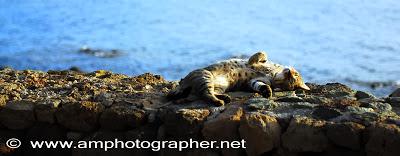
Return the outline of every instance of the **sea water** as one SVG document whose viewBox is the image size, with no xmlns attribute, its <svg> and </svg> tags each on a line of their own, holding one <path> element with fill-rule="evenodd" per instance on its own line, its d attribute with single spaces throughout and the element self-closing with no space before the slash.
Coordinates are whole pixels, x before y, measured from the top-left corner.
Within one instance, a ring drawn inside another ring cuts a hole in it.
<svg viewBox="0 0 400 156">
<path fill-rule="evenodd" d="M 253 0 L 249 1 L 237 0 L 80 0 L 0 0 L 0 66 L 9 66 L 17 69 L 54 70 L 66 69 L 75 66 L 85 71 L 104 69 L 119 73 L 134 75 L 149 72 L 160 74 L 169 80 L 178 80 L 192 70 L 203 67 L 219 60 L 235 57 L 247 57 L 260 50 L 266 51 L 272 61 L 294 67 L 299 70 L 307 82 L 325 83 L 330 82 L 341 82 L 361 90 L 371 91 L 380 97 L 389 94 L 400 80 L 400 5 L 399 0 L 286 0 Z M 84 46 L 101 50 L 105 53 L 113 49 L 118 51 L 118 55 L 111 57 L 102 57 L 103 55 L 83 53 L 78 50 Z"/>
</svg>

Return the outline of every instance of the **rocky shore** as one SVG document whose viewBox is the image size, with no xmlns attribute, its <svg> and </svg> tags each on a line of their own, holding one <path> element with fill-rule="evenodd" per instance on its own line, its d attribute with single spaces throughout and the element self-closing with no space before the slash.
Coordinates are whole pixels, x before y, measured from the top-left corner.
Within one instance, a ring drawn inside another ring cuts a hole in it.
<svg viewBox="0 0 400 156">
<path fill-rule="evenodd" d="M 342 84 L 332 83 L 322 85 L 307 83 L 311 91 L 277 92 L 272 99 L 266 99 L 254 93 L 235 92 L 229 93 L 232 97 L 232 102 L 222 107 L 215 107 L 202 101 L 198 101 L 178 105 L 165 100 L 164 95 L 178 83 L 164 80 L 160 75 L 147 74 L 131 77 L 102 70 L 90 73 L 71 71 L 19 71 L 4 67 L 0 72 L 0 155 L 98 155 L 182 155 L 186 156 L 193 155 L 233 156 L 246 155 L 252 156 L 263 155 L 283 156 L 308 155 L 365 155 L 372 156 L 376 155 L 393 156 L 400 154 L 400 91 L 396 91 L 389 97 L 378 98 L 368 93 L 354 90 Z M 30 149 L 29 140 L 112 140 L 116 138 L 123 140 L 187 140 L 191 138 L 197 140 L 245 140 L 247 149 L 188 149 L 181 152 L 166 149 L 156 152 L 150 150 L 116 149 L 105 152 L 101 149 Z M 24 144 L 18 149 L 8 149 L 5 143 L 8 138 L 20 138 Z"/>
</svg>

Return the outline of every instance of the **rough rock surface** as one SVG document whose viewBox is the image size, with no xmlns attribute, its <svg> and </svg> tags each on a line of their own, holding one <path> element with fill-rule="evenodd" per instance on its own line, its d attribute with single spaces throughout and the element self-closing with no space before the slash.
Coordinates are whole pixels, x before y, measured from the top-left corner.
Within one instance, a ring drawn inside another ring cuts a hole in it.
<svg viewBox="0 0 400 156">
<path fill-rule="evenodd" d="M 245 115 L 239 127 L 240 136 L 247 142 L 247 146 L 246 151 L 249 156 L 256 156 L 270 151 L 275 148 L 279 146 L 280 142 L 281 128 L 277 120 L 273 117 L 259 113 L 250 113 Z"/>
<path fill-rule="evenodd" d="M 292 120 L 287 130 L 282 136 L 282 141 L 283 147 L 288 149 L 291 151 L 314 152 L 321 152 L 327 149 L 329 145 L 328 137 L 324 133 L 324 127 L 326 123 L 325 121 L 316 120 L 306 117 L 299 117 L 295 116 Z"/>
<path fill-rule="evenodd" d="M 25 141 L 33 139 L 82 140 L 111 140 L 115 138 L 123 140 L 185 140 L 238 141 L 245 140 L 247 149 L 231 149 L 227 148 L 205 149 L 186 149 L 180 152 L 175 149 L 163 149 L 156 151 L 141 149 L 123 150 L 111 149 L 107 155 L 216 155 L 278 155 L 400 155 L 400 99 L 395 91 L 390 97 L 375 97 L 368 93 L 353 90 L 349 87 L 339 83 L 319 84 L 307 84 L 312 90 L 307 91 L 275 92 L 271 99 L 266 99 L 255 93 L 236 92 L 228 93 L 232 98 L 232 102 L 222 107 L 216 107 L 203 101 L 195 101 L 182 104 L 176 104 L 165 100 L 164 95 L 170 90 L 176 86 L 176 82 L 166 81 L 160 76 L 147 73 L 139 76 L 132 77 L 101 70 L 90 73 L 85 73 L 74 71 L 50 71 L 46 72 L 26 70 L 22 71 L 5 68 L 0 71 L 0 137 L 0 154 L 10 155 L 105 155 L 100 149 L 84 150 L 73 149 L 55 150 L 35 150 L 24 146 L 18 149 L 10 149 L 5 146 L 5 141 L 9 138 L 16 137 Z"/>
</svg>

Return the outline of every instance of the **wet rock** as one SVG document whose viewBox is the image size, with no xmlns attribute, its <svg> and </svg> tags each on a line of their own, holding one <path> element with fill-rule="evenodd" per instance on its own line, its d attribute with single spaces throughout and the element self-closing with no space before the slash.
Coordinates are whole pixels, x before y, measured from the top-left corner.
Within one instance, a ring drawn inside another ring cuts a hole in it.
<svg viewBox="0 0 400 156">
<path fill-rule="evenodd" d="M 325 135 L 323 130 L 325 125 L 325 121 L 317 120 L 306 117 L 294 117 L 291 122 L 286 132 L 282 136 L 282 146 L 292 151 L 303 152 L 321 152 L 327 149 L 329 145 L 329 140 Z"/>
<path fill-rule="evenodd" d="M 122 52 L 120 50 L 114 49 L 109 50 L 95 49 L 90 48 L 86 46 L 84 46 L 79 49 L 80 54 L 81 53 L 82 53 L 90 55 L 97 57 L 106 58 L 112 58 L 117 57 L 122 55 Z"/>
<path fill-rule="evenodd" d="M 365 146 L 365 149 L 367 153 L 367 155 L 372 155 L 393 156 L 397 156 L 400 152 L 400 128 L 397 126 L 393 124 L 382 124 L 378 123 L 380 124 L 375 124 L 370 127 L 367 129 L 368 133 L 367 138 L 366 137 L 367 142 Z"/>
<path fill-rule="evenodd" d="M 354 150 L 360 150 L 361 146 L 362 146 L 362 142 L 361 137 L 362 139 L 362 133 L 365 128 L 364 126 L 359 124 L 350 122 L 345 122 L 347 123 L 333 123 L 327 124 L 326 128 L 327 132 L 327 137 L 336 145 Z"/>
<path fill-rule="evenodd" d="M 323 107 L 319 107 L 317 108 L 312 112 L 312 116 L 317 119 L 321 119 L 326 120 L 332 119 L 342 115 L 342 114 L 338 109 Z"/>
<path fill-rule="evenodd" d="M 397 88 L 396 90 L 389 95 L 389 97 L 400 97 L 400 88 Z"/>
<path fill-rule="evenodd" d="M 205 139 L 216 141 L 214 140 L 221 141 L 238 141 L 242 139 L 240 139 L 239 130 L 238 132 L 241 117 L 243 114 L 243 110 L 240 106 L 233 104 L 231 104 L 220 114 L 214 118 L 209 120 L 204 123 L 204 128 L 202 129 L 202 133 Z M 243 149 L 222 149 L 222 151 L 223 155 L 228 156 L 235 156 L 235 155 L 239 156 L 244 154 L 244 153 Z"/>
<path fill-rule="evenodd" d="M 363 91 L 358 91 L 355 93 L 355 97 L 358 99 L 373 98 L 374 98 L 376 97 L 371 94 Z"/>
<path fill-rule="evenodd" d="M 276 102 L 275 102 L 271 100 L 264 98 L 252 98 L 247 101 L 246 100 L 246 105 L 247 103 L 249 109 L 254 110 L 271 110 L 279 106 L 278 105 Z"/>
<path fill-rule="evenodd" d="M 10 129 L 16 130 L 25 129 L 31 127 L 35 122 L 36 121 L 34 113 L 34 109 L 35 103 L 31 101 L 25 100 L 21 100 L 23 101 L 14 101 L 8 102 L 4 108 L 0 111 L 0 120 L 3 125 Z"/>
<path fill-rule="evenodd" d="M 134 106 L 124 105 L 115 105 L 110 108 L 104 110 L 100 117 L 99 122 L 101 126 L 101 128 L 109 130 L 123 130 L 135 128 L 140 126 L 146 122 L 146 114 L 144 110 L 138 109 L 138 108 Z"/>
<path fill-rule="evenodd" d="M 39 102 L 38 103 L 35 107 L 35 109 L 34 109 L 37 121 L 51 124 L 55 123 L 55 115 L 54 115 L 58 107 L 61 102 L 60 100 L 49 100 L 45 101 Z"/>
<path fill-rule="evenodd" d="M 254 156 L 262 154 L 266 152 L 270 151 L 276 147 L 278 147 L 280 143 L 280 139 L 281 129 L 279 124 L 277 120 L 273 117 L 259 113 L 251 113 L 245 115 L 240 124 L 239 132 L 242 139 L 246 140 L 246 151 L 248 156 Z"/>
<path fill-rule="evenodd" d="M 62 104 L 61 108 L 57 110 L 56 117 L 58 123 L 69 129 L 84 132 L 89 132 L 95 130 L 98 126 L 98 119 L 101 113 L 104 109 L 104 106 L 98 103 L 85 101 L 87 102 L 74 103 L 70 103 Z"/>
<path fill-rule="evenodd" d="M 304 101 L 303 98 L 295 96 L 284 96 L 286 97 L 281 97 L 277 99 L 276 100 L 276 101 L 283 102 L 302 102 Z"/>
</svg>

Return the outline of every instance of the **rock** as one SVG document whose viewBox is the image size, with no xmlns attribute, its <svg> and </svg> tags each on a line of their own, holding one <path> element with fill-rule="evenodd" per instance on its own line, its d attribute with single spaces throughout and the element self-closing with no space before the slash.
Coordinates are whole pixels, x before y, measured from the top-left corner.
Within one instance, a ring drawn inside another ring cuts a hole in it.
<svg viewBox="0 0 400 156">
<path fill-rule="evenodd" d="M 354 95 L 354 91 L 349 87 L 345 85 L 338 83 L 328 83 L 325 85 L 319 85 L 315 84 L 307 83 L 307 86 L 309 86 L 311 90 L 307 92 L 313 95 L 320 95 L 324 96 L 328 98 L 331 98 L 345 96 L 352 96 Z"/>
<path fill-rule="evenodd" d="M 210 114 L 210 111 L 205 108 L 209 107 L 208 104 L 204 103 L 199 104 L 195 103 L 193 105 L 189 104 L 186 104 L 182 106 L 178 106 L 170 107 L 165 110 L 161 111 L 161 119 L 163 120 L 165 132 L 165 135 L 171 137 L 170 139 L 186 139 L 193 138 L 195 139 L 200 137 L 202 127 L 205 121 Z"/>
<path fill-rule="evenodd" d="M 114 98 L 115 95 L 114 95 L 110 93 L 103 92 L 99 93 L 95 98 L 95 100 L 99 102 L 106 107 L 110 107 L 114 102 L 113 98 Z"/>
<path fill-rule="evenodd" d="M 398 88 L 390 94 L 389 97 L 400 97 L 400 88 Z"/>
<path fill-rule="evenodd" d="M 281 97 L 294 96 L 296 96 L 295 91 L 280 91 L 278 92 L 274 91 L 273 94 L 274 97 L 279 97 L 277 98 Z"/>
<path fill-rule="evenodd" d="M 324 153 L 320 154 L 320 156 L 364 156 L 366 155 L 364 151 L 362 150 L 353 150 L 345 148 L 337 147 L 332 147 L 334 148 L 329 148 L 326 152 L 322 152 Z"/>
<path fill-rule="evenodd" d="M 321 152 L 326 150 L 329 146 L 329 141 L 327 137 L 324 132 L 325 121 L 317 120 L 311 118 L 305 117 L 294 117 L 290 123 L 288 128 L 286 132 L 282 136 L 282 146 L 292 151 L 301 152 Z"/>
<path fill-rule="evenodd" d="M 240 119 L 243 113 L 243 109 L 240 107 L 236 105 L 231 105 L 225 110 L 215 118 L 209 120 L 204 123 L 204 128 L 202 129 L 202 133 L 205 138 L 205 139 L 214 140 L 238 140 L 240 139 L 238 131 L 239 126 L 240 122 Z"/>
<path fill-rule="evenodd" d="M 360 149 L 362 145 L 361 139 L 362 137 L 362 133 L 365 128 L 364 126 L 359 124 L 350 122 L 345 122 L 347 123 L 335 123 L 327 124 L 326 128 L 327 132 L 327 137 L 336 145 L 354 150 L 360 150 Z"/>
<path fill-rule="evenodd" d="M 315 107 L 319 105 L 315 104 L 313 104 L 306 102 L 288 103 L 290 102 L 276 102 L 277 106 L 277 107 L 271 110 L 265 111 L 262 112 L 264 113 L 275 117 L 279 120 L 290 120 L 291 117 L 295 115 L 306 116 L 312 115 L 311 114 L 312 112 Z"/>
<path fill-rule="evenodd" d="M 368 156 L 369 155 L 374 155 L 391 156 L 395 156 L 399 155 L 400 151 L 400 128 L 397 126 L 393 124 L 384 124 L 378 123 L 380 124 L 375 124 L 371 126 L 367 129 L 368 133 L 366 140 L 367 142 L 365 146 L 365 150 Z"/>
<path fill-rule="evenodd" d="M 209 120 L 204 123 L 204 128 L 202 129 L 202 133 L 204 137 L 206 140 L 221 141 L 238 141 L 242 139 L 240 139 L 239 130 L 238 132 L 241 117 L 243 114 L 243 110 L 240 106 L 232 104 L 231 104 L 227 106 L 226 110 L 225 110 L 215 118 Z M 232 156 L 236 155 L 239 156 L 244 154 L 243 149 L 222 149 L 222 151 L 223 155 L 228 156 Z"/>
<path fill-rule="evenodd" d="M 363 91 L 358 91 L 355 93 L 355 97 L 359 100 L 360 99 L 370 98 L 374 98 L 376 97 L 371 94 Z"/>
<path fill-rule="evenodd" d="M 246 100 L 246 105 L 247 103 L 249 109 L 254 110 L 271 110 L 279 106 L 278 105 L 275 101 L 269 100 L 265 98 L 252 98 L 247 101 Z"/>
<path fill-rule="evenodd" d="M 312 116 L 317 119 L 321 119 L 326 120 L 332 119 L 342 115 L 342 114 L 339 110 L 332 108 L 323 107 L 319 107 L 317 108 L 312 112 Z"/>
<path fill-rule="evenodd" d="M 16 130 L 25 129 L 31 127 L 35 122 L 34 108 L 35 104 L 34 102 L 25 100 L 21 100 L 23 101 L 14 101 L 8 102 L 4 108 L 0 111 L 0 120 L 3 125 L 10 129 Z"/>
<path fill-rule="evenodd" d="M 55 117 L 54 113 L 55 113 L 61 101 L 59 100 L 49 100 L 47 101 L 39 102 L 35 107 L 34 109 L 37 121 L 41 122 L 48 123 L 52 124 L 55 123 Z"/>
<path fill-rule="evenodd" d="M 334 98 L 334 101 L 335 107 L 340 108 L 344 108 L 348 106 L 359 106 L 361 104 L 355 97 L 349 96 L 344 96 L 340 97 Z"/>
<path fill-rule="evenodd" d="M 303 98 L 295 96 L 284 96 L 286 97 L 281 97 L 276 100 L 276 101 L 283 102 L 302 102 L 304 101 Z"/>
<path fill-rule="evenodd" d="M 125 132 L 125 138 L 128 140 L 134 140 L 136 139 L 150 141 L 157 140 L 158 130 L 159 126 L 157 125 L 147 124 L 145 125 L 132 130 Z"/>
<path fill-rule="evenodd" d="M 280 147 L 270 155 L 275 156 L 299 156 L 300 154 L 296 152 L 293 152 L 283 148 L 284 147 Z"/>
<path fill-rule="evenodd" d="M 108 77 L 112 75 L 112 72 L 104 70 L 99 70 L 95 71 L 89 74 L 91 75 L 98 78 L 104 78 Z"/>
<path fill-rule="evenodd" d="M 347 122 L 345 121 L 358 123 L 367 126 L 369 126 L 371 123 L 376 122 L 384 121 L 386 117 L 376 112 L 371 108 L 359 107 L 347 106 L 344 111 L 344 115 L 341 116 L 335 119 L 335 121 L 345 122 Z"/>
<path fill-rule="evenodd" d="M 358 100 L 362 106 L 362 104 L 365 104 L 377 102 L 381 102 L 382 103 L 386 102 L 385 99 L 377 98 L 364 98 L 362 99 L 358 99 Z"/>
<path fill-rule="evenodd" d="M 0 109 L 5 106 L 8 101 L 8 99 L 9 99 L 7 95 L 4 95 L 0 94 Z"/>
<path fill-rule="evenodd" d="M 72 140 L 77 141 L 81 140 L 83 138 L 84 134 L 80 132 L 76 132 L 72 131 L 71 132 L 67 132 L 66 137 L 68 140 Z"/>
<path fill-rule="evenodd" d="M 327 105 L 331 105 L 333 102 L 333 100 L 322 96 L 308 95 L 304 97 L 303 96 L 303 100 L 306 102 L 318 104 Z"/>
<path fill-rule="evenodd" d="M 369 103 L 361 104 L 360 107 L 372 108 L 374 111 L 380 113 L 382 115 L 389 115 L 394 112 L 391 111 L 392 109 L 391 105 L 387 103 L 373 102 L 371 103 Z"/>
<path fill-rule="evenodd" d="M 271 150 L 280 145 L 280 139 L 281 129 L 279 124 L 277 120 L 273 117 L 259 113 L 251 113 L 245 115 L 240 124 L 239 131 L 241 136 L 246 142 L 246 149 L 247 155 L 252 156 L 260 155 Z"/>
<path fill-rule="evenodd" d="M 61 108 L 57 111 L 56 116 L 58 123 L 69 129 L 82 132 L 89 132 L 95 130 L 98 126 L 98 119 L 101 113 L 104 109 L 104 106 L 98 103 L 92 102 L 83 102 L 79 103 L 70 103 L 62 104 Z"/>
<path fill-rule="evenodd" d="M 396 107 L 400 107 L 400 97 L 389 97 L 386 99 L 386 103 L 387 102 L 391 104 L 391 106 Z"/>
<path fill-rule="evenodd" d="M 134 106 L 124 105 L 115 105 L 110 108 L 106 109 L 101 115 L 99 121 L 101 128 L 108 130 L 125 130 L 134 128 L 138 127 L 142 125 L 146 122 L 146 114 L 144 110 L 139 109 Z"/>
</svg>

